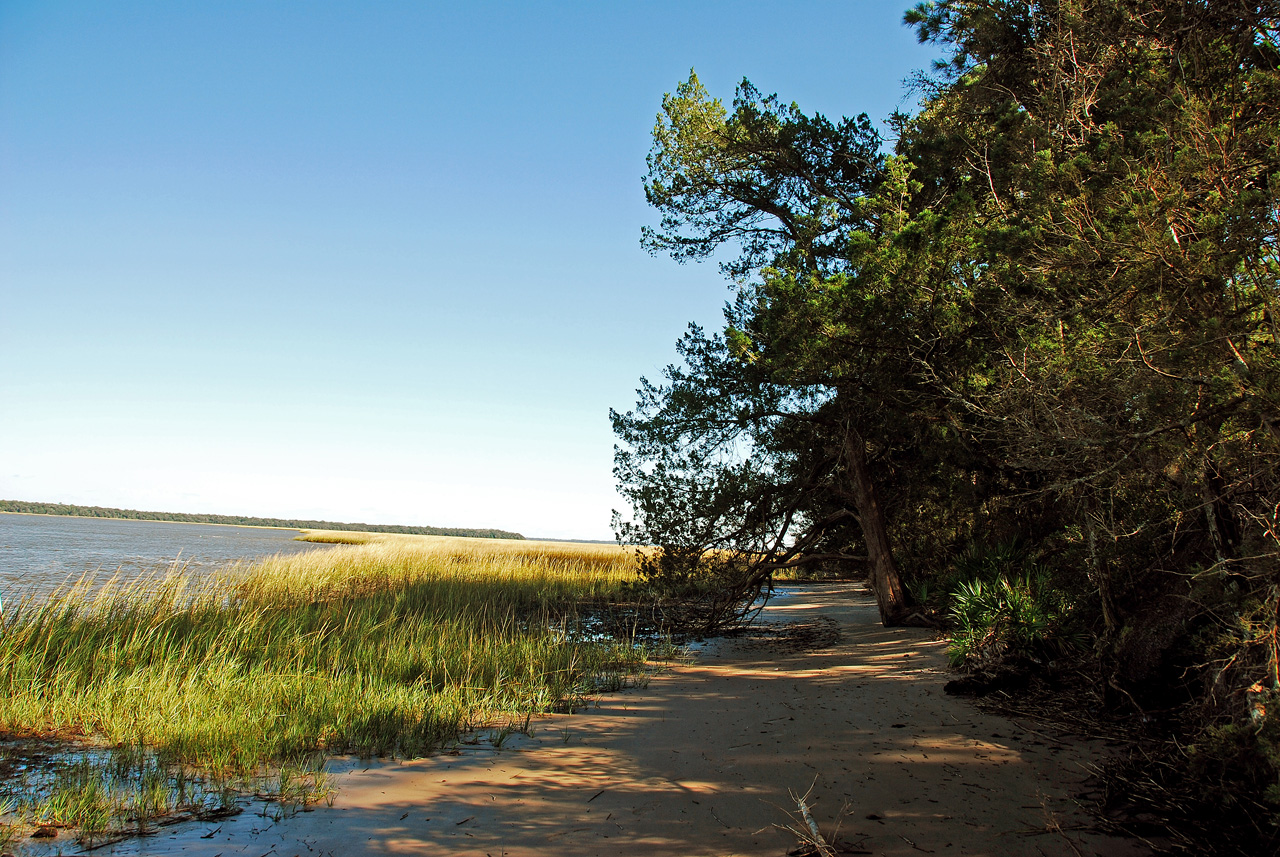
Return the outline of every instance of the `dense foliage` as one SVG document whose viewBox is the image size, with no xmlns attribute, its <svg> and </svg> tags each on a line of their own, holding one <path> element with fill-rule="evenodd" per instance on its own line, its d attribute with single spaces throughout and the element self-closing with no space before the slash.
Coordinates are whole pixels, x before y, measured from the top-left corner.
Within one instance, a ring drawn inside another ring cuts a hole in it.
<svg viewBox="0 0 1280 857">
<path fill-rule="evenodd" d="M 522 534 L 495 529 L 447 528 L 440 527 L 349 523 L 223 515 L 141 511 L 92 506 L 0 500 L 0 512 L 89 517 L 268 527 L 390 533 L 410 535 L 425 535 L 509 539 L 525 539 Z"/>
<path fill-rule="evenodd" d="M 1280 3 L 1128 0 L 942 0 L 910 10 L 906 21 L 948 57 L 920 81 L 921 110 L 892 120 L 897 139 L 887 155 L 866 117 L 833 122 L 742 85 L 730 110 L 707 93 L 693 75 L 662 103 L 645 187 L 663 220 L 645 235 L 646 246 L 686 259 L 737 249 L 724 268 L 737 287 L 721 333 L 691 328 L 662 384 L 643 383 L 636 409 L 615 415 L 617 477 L 636 519 L 617 523 L 623 538 L 682 556 L 686 575 L 709 557 L 738 557 L 737 591 L 749 596 L 776 570 L 802 564 L 864 565 L 887 623 L 920 620 L 940 595 L 975 646 L 1045 660 L 1068 645 L 1089 654 L 1104 703 L 1192 740 L 1234 813 L 1280 810 L 1280 563 L 1280 259 Z M 962 574 L 1001 551 L 1010 556 L 998 574 Z M 650 574 L 657 585 L 671 573 L 654 562 Z"/>
</svg>

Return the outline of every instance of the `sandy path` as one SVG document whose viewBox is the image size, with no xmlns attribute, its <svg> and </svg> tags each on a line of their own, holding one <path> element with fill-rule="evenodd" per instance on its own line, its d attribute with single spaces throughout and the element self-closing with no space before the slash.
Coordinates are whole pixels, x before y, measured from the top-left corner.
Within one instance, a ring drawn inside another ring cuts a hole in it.
<svg viewBox="0 0 1280 857">
<path fill-rule="evenodd" d="M 780 855 L 796 845 L 795 837 L 773 826 L 792 823 L 789 793 L 811 791 L 815 814 L 826 831 L 841 819 L 841 840 L 856 853 L 883 855 L 1133 855 L 1149 853 L 1135 842 L 1095 835 L 1068 798 L 1080 789 L 1092 748 L 1065 744 L 945 695 L 944 648 L 927 630 L 881 628 L 872 602 L 846 585 L 806 588 L 769 606 L 765 619 L 797 621 L 790 631 L 722 643 L 639 689 L 608 696 L 588 712 L 536 720 L 534 736 L 511 738 L 500 752 L 483 743 L 424 760 L 357 767 L 342 776 L 336 805 L 276 821 L 250 811 L 220 823 L 189 825 L 94 853 L 229 855 L 467 854 L 472 855 Z"/>
</svg>

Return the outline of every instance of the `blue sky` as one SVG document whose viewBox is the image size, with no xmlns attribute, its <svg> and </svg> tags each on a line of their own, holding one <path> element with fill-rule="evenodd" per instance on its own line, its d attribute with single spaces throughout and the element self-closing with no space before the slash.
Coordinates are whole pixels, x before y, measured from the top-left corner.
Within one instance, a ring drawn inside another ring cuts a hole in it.
<svg viewBox="0 0 1280 857">
<path fill-rule="evenodd" d="M 629 409 L 640 376 L 657 377 L 689 320 L 716 326 L 728 291 L 714 264 L 683 266 L 640 250 L 639 229 L 657 219 L 644 202 L 641 178 L 659 101 L 694 69 L 711 92 L 728 101 L 741 78 L 831 117 L 866 112 L 876 121 L 912 104 L 902 81 L 936 55 L 900 23 L 906 3 L 856 0 L 786 4 L 758 2 L 556 3 L 4 2 L 0 17 L 0 498 L 166 510 L 446 526 L 490 526 L 557 538 L 609 538 L 614 495 L 608 408 Z"/>
</svg>

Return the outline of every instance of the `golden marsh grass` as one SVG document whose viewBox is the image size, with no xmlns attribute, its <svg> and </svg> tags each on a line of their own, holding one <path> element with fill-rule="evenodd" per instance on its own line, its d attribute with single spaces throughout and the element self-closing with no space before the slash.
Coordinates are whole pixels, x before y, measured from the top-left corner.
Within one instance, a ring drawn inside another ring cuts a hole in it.
<svg viewBox="0 0 1280 857">
<path fill-rule="evenodd" d="M 248 775 L 337 753 L 423 755 L 468 728 L 526 722 L 529 715 L 565 708 L 602 685 L 639 673 L 649 652 L 629 640 L 595 640 L 572 634 L 583 604 L 609 601 L 634 577 L 634 561 L 625 551 L 612 546 L 373 534 L 314 534 L 343 544 L 230 569 L 198 580 L 178 570 L 152 581 L 74 587 L 44 602 L 29 601 L 9 611 L 0 634 L 0 730 L 19 735 L 83 736 L 101 746 L 144 747 L 164 764 L 222 777 Z"/>
</svg>

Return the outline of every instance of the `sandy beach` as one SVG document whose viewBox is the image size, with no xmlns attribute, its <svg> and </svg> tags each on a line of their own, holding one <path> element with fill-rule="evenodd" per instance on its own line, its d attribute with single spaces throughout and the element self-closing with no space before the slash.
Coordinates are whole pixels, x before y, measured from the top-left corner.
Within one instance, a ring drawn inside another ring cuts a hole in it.
<svg viewBox="0 0 1280 857">
<path fill-rule="evenodd" d="M 798 588 L 765 610 L 762 628 L 705 646 L 693 660 L 654 677 L 647 687 L 606 695 L 586 711 L 534 720 L 532 736 L 511 736 L 499 750 L 483 739 L 422 760 L 346 762 L 336 780 L 340 790 L 333 805 L 277 819 L 278 807 L 260 804 L 222 822 L 178 824 L 153 836 L 95 850 L 95 854 L 281 855 L 428 854 L 489 855 L 783 855 L 799 842 L 785 827 L 801 825 L 793 795 L 805 794 L 825 837 L 838 839 L 844 853 L 886 855 L 1136 855 L 1150 853 L 1140 842 L 1100 835 L 1071 799 L 1087 788 L 1088 766 L 1101 758 L 1102 746 L 1066 738 L 1047 728 L 985 714 L 968 702 L 946 695 L 945 644 L 928 630 L 881 628 L 873 602 L 854 584 Z"/>
</svg>

